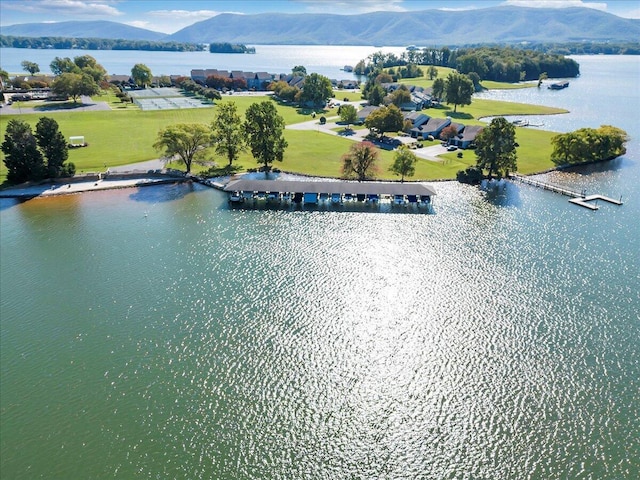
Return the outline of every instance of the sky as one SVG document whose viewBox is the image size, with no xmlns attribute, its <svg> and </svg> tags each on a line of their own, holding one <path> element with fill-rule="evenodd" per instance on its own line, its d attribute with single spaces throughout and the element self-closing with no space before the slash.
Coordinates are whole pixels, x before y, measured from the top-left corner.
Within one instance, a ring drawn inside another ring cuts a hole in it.
<svg viewBox="0 0 640 480">
<path fill-rule="evenodd" d="M 377 11 L 409 11 L 433 9 L 450 10 L 468 10 L 503 5 L 511 5 L 531 7 L 550 7 L 559 8 L 572 6 L 593 8 L 622 17 L 640 19 L 640 0 L 232 0 L 31 0 L 0 0 L 0 27 L 24 23 L 109 20 L 164 33 L 173 33 L 187 26 L 222 13 L 253 14 L 266 12 L 356 14 Z"/>
</svg>

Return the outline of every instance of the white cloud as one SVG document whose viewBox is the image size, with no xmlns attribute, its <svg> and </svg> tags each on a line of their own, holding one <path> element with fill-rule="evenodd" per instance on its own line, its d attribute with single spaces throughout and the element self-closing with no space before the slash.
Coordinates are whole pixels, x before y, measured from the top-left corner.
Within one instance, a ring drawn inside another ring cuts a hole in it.
<svg viewBox="0 0 640 480">
<path fill-rule="evenodd" d="M 606 11 L 607 9 L 607 3 L 601 2 L 586 2 L 582 0 L 505 0 L 503 5 L 534 8 L 564 8 L 573 7 L 592 8 L 597 10 Z"/>
<path fill-rule="evenodd" d="M 392 12 L 403 12 L 408 10 L 402 6 L 404 0 L 294 0 L 299 3 L 307 5 L 307 9 L 309 13 L 351 14 L 366 13 L 381 11 Z"/>
<path fill-rule="evenodd" d="M 88 17 L 103 16 L 121 16 L 125 14 L 110 4 L 115 2 L 95 0 L 91 1 L 73 0 L 42 0 L 20 1 L 11 1 L 3 0 L 3 7 L 12 10 L 29 13 L 50 15 L 55 16 Z"/>
<path fill-rule="evenodd" d="M 158 10 L 147 12 L 151 16 L 163 18 L 171 18 L 175 19 L 179 21 L 183 19 L 188 19 L 192 21 L 198 21 L 207 19 L 218 15 L 223 12 L 208 10 L 199 10 L 195 11 L 179 10 Z"/>
</svg>

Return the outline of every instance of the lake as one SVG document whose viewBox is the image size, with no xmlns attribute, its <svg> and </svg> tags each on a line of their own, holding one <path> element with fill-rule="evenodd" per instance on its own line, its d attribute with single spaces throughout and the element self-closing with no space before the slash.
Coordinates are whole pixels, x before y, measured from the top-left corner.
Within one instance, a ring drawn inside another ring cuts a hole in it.
<svg viewBox="0 0 640 480">
<path fill-rule="evenodd" d="M 299 45 L 257 45 L 255 54 L 230 54 L 210 53 L 205 51 L 195 52 L 154 52 L 99 50 L 20 49 L 12 48 L 0 48 L 1 59 L 0 65 L 5 71 L 18 74 L 24 71 L 20 63 L 25 60 L 37 63 L 43 73 L 50 73 L 49 64 L 57 57 L 67 57 L 72 58 L 83 55 L 91 55 L 111 74 L 130 74 L 133 65 L 142 62 L 150 68 L 154 75 L 182 75 L 189 76 L 192 69 L 203 69 L 239 70 L 255 72 L 265 71 L 273 74 L 290 73 L 294 66 L 304 65 L 308 73 L 318 73 L 332 79 L 353 79 L 355 75 L 340 70 L 346 65 L 355 66 L 358 61 L 375 52 L 381 51 L 398 55 L 406 50 L 402 47 L 346 46 L 334 47 Z"/>
<path fill-rule="evenodd" d="M 433 214 L 230 209 L 223 193 L 195 185 L 167 185 L 17 202 L 0 200 L 0 454 L 2 478 L 179 478 L 365 478 L 628 479 L 640 477 L 640 200 L 639 57 L 576 57 L 583 73 L 563 91 L 521 90 L 485 95 L 565 107 L 571 114 L 544 118 L 547 128 L 559 131 L 610 122 L 631 134 L 626 156 L 597 166 L 540 176 L 548 181 L 624 199 L 624 206 L 602 204 L 595 213 L 568 203 L 565 196 L 505 181 L 485 191 L 452 182 L 434 183 L 438 193 Z"/>
</svg>

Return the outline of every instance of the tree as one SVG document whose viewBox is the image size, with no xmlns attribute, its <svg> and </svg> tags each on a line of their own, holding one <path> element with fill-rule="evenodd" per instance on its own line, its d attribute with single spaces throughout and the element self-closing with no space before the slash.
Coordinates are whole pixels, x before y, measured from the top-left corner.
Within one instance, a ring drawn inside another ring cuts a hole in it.
<svg viewBox="0 0 640 480">
<path fill-rule="evenodd" d="M 72 97 L 74 102 L 77 102 L 77 97 L 84 95 L 90 96 L 99 93 L 99 87 L 91 76 L 85 73 L 63 73 L 55 78 L 51 86 L 51 91 L 56 95 Z"/>
<path fill-rule="evenodd" d="M 41 152 L 38 150 L 36 140 L 28 123 L 20 120 L 10 119 L 6 127 L 5 138 L 0 148 L 5 155 L 4 162 L 7 169 L 7 180 L 11 183 L 21 183 L 30 180 L 39 180 L 44 178 L 45 172 L 44 160 Z"/>
<path fill-rule="evenodd" d="M 151 84 L 152 78 L 152 73 L 149 67 L 144 64 L 137 63 L 132 69 L 131 72 L 131 76 L 135 84 L 140 87 L 146 88 L 147 85 Z"/>
<path fill-rule="evenodd" d="M 292 72 L 293 76 L 299 76 L 306 77 L 307 73 L 307 71 L 305 67 L 301 65 L 298 65 L 293 67 Z"/>
<path fill-rule="evenodd" d="M 440 132 L 440 137 L 443 141 L 447 142 L 458 135 L 458 130 L 455 125 L 451 124 L 446 127 Z"/>
<path fill-rule="evenodd" d="M 537 86 L 539 89 L 541 86 L 543 81 L 547 79 L 548 79 L 548 75 L 546 72 L 542 72 L 539 76 Z"/>
<path fill-rule="evenodd" d="M 438 69 L 433 65 L 432 65 L 427 68 L 427 76 L 428 76 L 430 80 L 432 80 L 438 76 Z"/>
<path fill-rule="evenodd" d="M 46 160 L 47 167 L 47 174 L 49 178 L 56 178 L 60 176 L 64 173 L 69 173 L 73 174 L 76 166 L 70 167 L 74 164 L 69 164 L 69 168 L 74 171 L 65 170 L 64 163 L 68 158 L 68 147 L 64 136 L 59 130 L 59 125 L 53 118 L 45 117 L 41 117 L 36 126 L 36 136 L 37 143 Z"/>
<path fill-rule="evenodd" d="M 57 76 L 66 73 L 80 73 L 80 69 L 70 58 L 66 57 L 65 58 L 55 57 L 53 61 L 50 64 L 50 68 L 53 74 Z"/>
<path fill-rule="evenodd" d="M 40 72 L 39 66 L 37 63 L 24 60 L 21 63 L 22 68 L 32 76 L 39 72 Z"/>
<path fill-rule="evenodd" d="M 628 139 L 628 135 L 624 130 L 611 126 L 603 125 L 597 129 L 589 128 L 582 128 L 575 131 L 554 136 L 551 140 L 553 147 L 551 159 L 557 165 L 599 161 L 612 159 L 626 153 L 625 143 Z"/>
<path fill-rule="evenodd" d="M 368 100 L 369 104 L 375 106 L 379 106 L 382 102 L 386 94 L 384 88 L 378 84 L 374 84 L 371 88 L 368 94 Z"/>
<path fill-rule="evenodd" d="M 357 110 L 353 105 L 349 104 L 345 104 L 340 107 L 340 118 L 342 122 L 348 125 L 356 123 L 358 121 Z"/>
<path fill-rule="evenodd" d="M 407 147 L 403 146 L 396 151 L 394 159 L 394 162 L 388 170 L 401 177 L 401 182 L 403 182 L 405 177 L 412 177 L 415 173 L 415 166 L 417 162 L 417 158 L 415 154 L 408 149 Z"/>
<path fill-rule="evenodd" d="M 447 104 L 454 104 L 454 113 L 457 109 L 457 105 L 469 105 L 471 102 L 471 97 L 474 91 L 473 82 L 465 75 L 455 72 L 449 74 L 445 83 L 446 98 Z"/>
<path fill-rule="evenodd" d="M 402 113 L 398 107 L 394 105 L 390 105 L 387 107 L 381 107 L 368 115 L 365 121 L 365 124 L 367 128 L 375 130 L 379 133 L 381 138 L 383 138 L 385 132 L 402 130 L 404 123 Z"/>
<path fill-rule="evenodd" d="M 153 146 L 157 150 L 163 152 L 163 157 L 170 160 L 175 157 L 186 166 L 186 174 L 190 173 L 193 162 L 197 162 L 203 154 L 204 148 L 209 145 L 210 137 L 210 132 L 208 128 L 201 124 L 176 124 L 165 128 L 158 133 L 157 139 Z"/>
<path fill-rule="evenodd" d="M 375 146 L 370 142 L 364 142 L 354 143 L 350 148 L 349 152 L 342 157 L 342 172 L 345 177 L 355 177 L 359 181 L 363 181 L 369 178 L 373 178 L 374 174 L 377 170 L 378 152 Z"/>
<path fill-rule="evenodd" d="M 392 93 L 390 97 L 391 97 L 391 103 L 396 106 L 400 108 L 404 104 L 411 102 L 412 99 L 411 94 L 406 86 L 403 85 Z"/>
<path fill-rule="evenodd" d="M 442 99 L 444 95 L 446 85 L 444 79 L 440 78 L 438 78 L 433 82 L 432 89 L 432 93 L 434 98 L 438 99 Z"/>
<path fill-rule="evenodd" d="M 517 162 L 515 135 L 515 126 L 503 117 L 497 117 L 492 120 L 489 126 L 484 128 L 477 136 L 475 141 L 476 145 L 477 165 L 480 169 L 488 170 L 488 177 L 491 181 L 494 171 L 499 178 L 517 169 Z"/>
<path fill-rule="evenodd" d="M 302 103 L 308 103 L 313 106 L 323 106 L 333 95 L 333 91 L 331 82 L 327 77 L 314 73 L 313 73 L 305 77 L 305 78 L 300 99 Z"/>
<path fill-rule="evenodd" d="M 244 134 L 242 127 L 242 121 L 237 111 L 237 105 L 233 102 L 226 102 L 217 105 L 211 125 L 212 135 L 212 140 L 215 146 L 216 153 L 226 156 L 229 167 L 239 156 L 240 152 L 245 149 Z"/>
<path fill-rule="evenodd" d="M 244 125 L 244 129 L 248 137 L 247 141 L 253 156 L 259 163 L 263 164 L 263 170 L 267 176 L 273 162 L 283 160 L 284 152 L 288 145 L 283 136 L 285 124 L 284 119 L 279 115 L 273 103 L 269 100 L 250 105 L 245 114 L 246 118 Z"/>
</svg>

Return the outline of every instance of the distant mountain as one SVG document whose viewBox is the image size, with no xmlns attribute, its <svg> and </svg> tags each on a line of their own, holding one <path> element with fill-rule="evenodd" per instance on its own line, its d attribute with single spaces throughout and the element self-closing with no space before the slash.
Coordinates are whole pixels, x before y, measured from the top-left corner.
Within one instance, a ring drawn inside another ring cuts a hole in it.
<svg viewBox="0 0 640 480">
<path fill-rule="evenodd" d="M 52 37 L 117 39 L 136 40 L 159 41 L 165 38 L 166 34 L 126 25 L 118 22 L 102 21 L 70 21 L 68 22 L 19 24 L 0 28 L 1 35 L 32 37 Z"/>
<path fill-rule="evenodd" d="M 249 44 L 308 44 L 331 45 L 416 45 L 429 46 L 503 42 L 507 43 L 524 42 L 623 41 L 637 42 L 640 37 L 640 20 L 623 18 L 590 8 L 550 8 L 495 7 L 482 9 L 461 11 L 430 10 L 415 12 L 379 12 L 357 15 L 307 14 L 264 14 L 250 15 L 222 14 L 194 24 L 168 36 L 166 40 L 201 43 L 222 42 Z"/>
<path fill-rule="evenodd" d="M 250 15 L 222 14 L 194 24 L 170 35 L 108 21 L 23 24 L 0 28 L 0 34 L 14 36 L 92 38 L 209 43 L 320 45 L 386 45 L 451 46 L 488 43 L 542 42 L 546 43 L 590 41 L 637 42 L 640 37 L 640 20 L 623 18 L 590 8 L 553 8 L 493 7 L 483 9 L 460 11 L 429 10 L 405 12 L 378 12 L 356 15 L 310 14 L 285 14 L 277 13 Z"/>
</svg>

